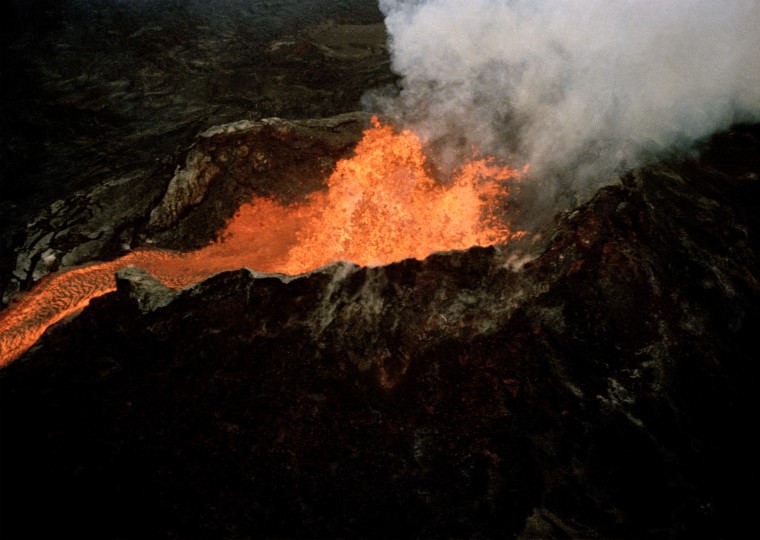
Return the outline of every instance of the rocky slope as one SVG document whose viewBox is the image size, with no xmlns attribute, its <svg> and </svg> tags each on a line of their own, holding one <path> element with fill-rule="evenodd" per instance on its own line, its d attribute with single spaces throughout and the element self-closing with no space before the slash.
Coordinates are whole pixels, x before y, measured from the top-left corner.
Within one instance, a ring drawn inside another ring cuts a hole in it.
<svg viewBox="0 0 760 540">
<path fill-rule="evenodd" d="M 742 127 L 713 139 L 701 158 L 662 164 L 627 175 L 620 184 L 602 189 L 589 203 L 557 219 L 545 249 L 531 243 L 439 254 L 372 269 L 341 262 L 299 277 L 258 274 L 246 269 L 225 273 L 176 294 L 136 268 L 119 273 L 117 291 L 96 300 L 77 318 L 53 328 L 21 359 L 0 372 L 3 419 L 3 526 L 9 538 L 68 533 L 92 538 L 433 537 L 738 537 L 752 529 L 757 495 L 739 488 L 757 484 L 759 447 L 751 433 L 757 417 L 755 339 L 760 319 L 759 128 Z"/>
</svg>

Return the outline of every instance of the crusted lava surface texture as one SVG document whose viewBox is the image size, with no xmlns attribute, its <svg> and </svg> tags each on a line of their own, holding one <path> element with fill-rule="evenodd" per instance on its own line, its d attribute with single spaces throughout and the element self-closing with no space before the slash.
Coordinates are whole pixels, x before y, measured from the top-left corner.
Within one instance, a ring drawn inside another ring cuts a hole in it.
<svg viewBox="0 0 760 540">
<path fill-rule="evenodd" d="M 753 522 L 758 494 L 738 488 L 758 483 L 757 402 L 757 334 L 760 317 L 759 130 L 750 126 L 716 137 L 699 159 L 654 166 L 627 176 L 621 184 L 604 188 L 586 205 L 556 220 L 554 235 L 540 255 L 519 266 L 517 249 L 476 248 L 368 269 L 341 262 L 295 278 L 242 270 L 224 273 L 180 292 L 171 291 L 137 268 L 120 271 L 116 291 L 96 299 L 78 317 L 54 327 L 20 359 L 0 371 L 3 426 L 2 489 L 3 530 L 27 537 L 73 534 L 80 538 L 489 537 L 735 537 Z"/>
</svg>

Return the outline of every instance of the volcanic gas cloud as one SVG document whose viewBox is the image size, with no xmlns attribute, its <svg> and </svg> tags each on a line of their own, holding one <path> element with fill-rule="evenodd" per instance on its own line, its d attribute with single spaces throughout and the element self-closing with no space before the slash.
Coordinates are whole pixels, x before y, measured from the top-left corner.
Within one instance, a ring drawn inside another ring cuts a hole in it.
<svg viewBox="0 0 760 540">
<path fill-rule="evenodd" d="M 150 249 L 138 249 L 114 261 L 84 266 L 50 276 L 0 315 L 0 365 L 7 364 L 33 344 L 49 326 L 86 306 L 91 299 L 115 289 L 114 273 L 130 264 L 144 268 L 168 286 L 178 288 L 193 284 L 219 272 L 246 267 L 259 271 L 299 274 L 338 260 L 348 260 L 363 265 L 380 265 L 410 257 L 423 258 L 432 252 L 506 243 L 523 233 L 511 231 L 502 216 L 508 189 L 521 175 L 517 171 L 490 158 L 471 159 L 445 183 L 437 183 L 430 174 L 420 139 L 410 131 L 398 132 L 373 118 L 373 125 L 358 144 L 353 158 L 340 161 L 327 181 L 327 190 L 313 193 L 304 203 L 286 206 L 273 199 L 257 198 L 240 208 L 216 241 L 197 251 L 182 253 Z"/>
<path fill-rule="evenodd" d="M 393 71 L 401 78 L 391 91 L 366 96 L 372 110 L 382 110 L 433 141 L 473 144 L 486 153 L 519 155 L 530 163 L 535 177 L 543 178 L 541 198 L 551 215 L 557 210 L 549 199 L 551 189 L 581 191 L 589 196 L 621 170 L 643 166 L 671 153 L 690 151 L 693 144 L 736 123 L 760 121 L 760 4 L 755 0 L 726 0 L 719 2 L 700 0 L 508 0 L 379 0 L 388 31 Z"/>
</svg>

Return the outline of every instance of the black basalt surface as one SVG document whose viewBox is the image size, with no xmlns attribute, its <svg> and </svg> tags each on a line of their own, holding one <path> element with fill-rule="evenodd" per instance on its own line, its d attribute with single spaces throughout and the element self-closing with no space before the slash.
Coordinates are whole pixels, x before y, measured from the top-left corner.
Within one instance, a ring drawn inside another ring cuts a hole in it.
<svg viewBox="0 0 760 540">
<path fill-rule="evenodd" d="M 299 277 L 260 274 L 244 269 L 219 275 L 175 295 L 137 269 L 121 271 L 116 292 L 97 299 L 76 318 L 51 329 L 25 356 L 1 371 L 3 537 L 76 536 L 80 538 L 506 538 L 742 537 L 754 527 L 758 477 L 757 332 L 760 327 L 759 160 L 760 130 L 742 126 L 711 141 L 699 159 L 660 164 L 628 175 L 570 214 L 559 216 L 544 252 L 524 263 L 524 246 L 470 249 L 370 269 L 342 262 Z"/>
<path fill-rule="evenodd" d="M 43 276 L 62 267 L 113 258 L 145 242 L 142 233 L 151 209 L 160 201 L 175 171 L 184 165 L 187 152 L 211 126 L 240 122 L 254 123 L 275 117 L 287 120 L 320 119 L 358 110 L 364 92 L 393 83 L 382 17 L 375 0 L 278 0 L 262 2 L 246 0 L 7 0 L 0 9 L 0 239 L 0 309 L 19 291 L 29 289 Z M 188 237 L 184 249 L 207 243 L 233 211 L 225 207 L 207 222 L 194 218 L 192 230 L 183 225 L 171 235 L 154 238 L 157 243 L 178 248 L 177 236 Z M 314 154 L 331 163 L 350 150 L 351 144 L 319 141 L 311 149 L 303 147 L 305 137 L 299 137 L 300 155 L 290 152 L 289 160 L 310 162 L 290 170 L 303 179 L 318 170 Z M 277 177 L 277 155 L 289 143 L 279 144 L 264 132 L 259 139 L 271 170 L 269 181 Z M 241 159 L 229 159 L 221 172 L 241 175 Z M 231 150 L 249 152 L 249 163 L 260 154 L 248 140 Z M 200 138 L 217 166 L 225 157 L 212 152 L 213 138 Z M 228 194 L 227 205 L 239 205 L 241 194 L 250 184 Z M 319 179 L 331 165 L 324 162 Z"/>
</svg>

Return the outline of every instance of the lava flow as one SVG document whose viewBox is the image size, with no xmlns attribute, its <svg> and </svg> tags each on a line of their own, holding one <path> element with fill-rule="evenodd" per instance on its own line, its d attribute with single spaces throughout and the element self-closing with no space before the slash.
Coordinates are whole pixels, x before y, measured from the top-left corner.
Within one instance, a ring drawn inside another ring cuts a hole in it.
<svg viewBox="0 0 760 540">
<path fill-rule="evenodd" d="M 143 268 L 170 287 L 179 288 L 189 286 L 219 272 L 247 267 L 263 272 L 299 274 L 338 260 L 349 260 L 361 265 L 381 265 L 411 257 L 421 259 L 433 252 L 504 243 L 523 233 L 511 231 L 494 213 L 507 195 L 506 181 L 520 177 L 516 170 L 498 164 L 491 158 L 472 160 L 460 169 L 446 186 L 437 184 L 429 174 L 420 139 L 410 131 L 397 132 L 373 118 L 373 127 L 366 130 L 351 159 L 341 160 L 327 181 L 327 190 L 313 193 L 302 203 L 285 206 L 272 199 L 256 198 L 242 207 L 228 223 L 220 239 L 197 251 L 183 253 L 151 249 L 138 249 L 114 261 L 88 265 L 59 272 L 42 280 L 37 287 L 0 314 L 0 366 L 7 364 L 30 347 L 49 326 L 82 309 L 93 298 L 115 290 L 114 273 L 130 264 Z"/>
</svg>

